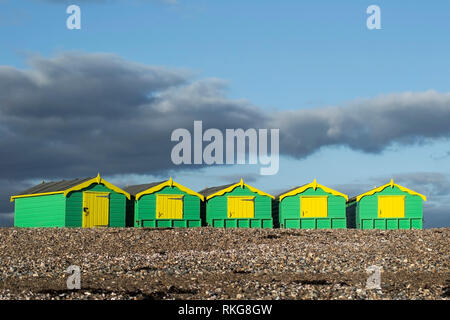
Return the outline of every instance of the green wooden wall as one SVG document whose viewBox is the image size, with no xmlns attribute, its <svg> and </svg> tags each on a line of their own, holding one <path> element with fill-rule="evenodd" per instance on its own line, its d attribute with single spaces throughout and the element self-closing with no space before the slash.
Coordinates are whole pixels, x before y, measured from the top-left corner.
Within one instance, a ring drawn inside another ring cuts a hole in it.
<svg viewBox="0 0 450 320">
<path fill-rule="evenodd" d="M 134 202 L 134 226 L 153 227 L 201 227 L 200 206 L 201 201 L 199 197 L 187 193 L 174 186 L 173 187 L 167 186 L 154 193 L 144 195 Z M 183 200 L 183 219 L 156 219 L 156 194 L 180 194 L 184 195 Z"/>
<path fill-rule="evenodd" d="M 238 186 L 231 191 L 220 196 L 216 196 L 206 201 L 206 222 L 209 226 L 226 228 L 231 227 L 258 228 L 273 228 L 272 205 L 272 198 L 253 192 L 245 186 L 242 188 Z M 232 218 L 228 218 L 227 213 L 227 196 L 255 196 L 255 215 L 253 219 Z"/>
<path fill-rule="evenodd" d="M 63 194 L 52 194 L 54 195 L 33 196 L 35 197 L 18 198 L 14 200 L 15 204 L 14 225 L 16 227 L 65 227 L 65 198 Z"/>
<path fill-rule="evenodd" d="M 344 197 L 331 194 L 318 187 L 317 187 L 315 191 L 314 188 L 309 188 L 299 194 L 283 198 L 279 203 L 279 224 L 281 228 L 320 229 L 325 229 L 346 228 L 346 200 Z M 300 217 L 301 208 L 300 207 L 300 196 L 327 196 L 328 217 L 318 218 L 306 218 Z"/>
<path fill-rule="evenodd" d="M 126 227 L 126 199 L 125 195 L 117 193 L 101 184 L 93 184 L 87 188 L 69 193 L 65 198 L 63 194 L 45 195 L 14 199 L 15 205 L 14 225 L 17 227 L 82 227 L 82 219 L 83 191 L 110 192 L 110 198 L 109 211 L 110 209 L 109 224 L 110 227 Z"/>
<path fill-rule="evenodd" d="M 382 191 L 369 196 L 365 196 L 358 202 L 349 203 L 347 206 L 347 214 L 355 220 L 354 227 L 361 229 L 423 229 L 423 201 L 421 197 L 416 195 L 412 195 L 399 189 L 398 187 L 394 186 L 394 188 L 387 187 Z M 405 195 L 405 218 L 378 218 L 378 195 Z"/>
</svg>

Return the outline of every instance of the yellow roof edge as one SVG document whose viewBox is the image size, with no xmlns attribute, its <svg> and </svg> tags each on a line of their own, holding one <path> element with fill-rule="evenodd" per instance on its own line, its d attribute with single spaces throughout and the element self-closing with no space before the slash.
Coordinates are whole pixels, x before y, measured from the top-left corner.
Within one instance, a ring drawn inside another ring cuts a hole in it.
<svg viewBox="0 0 450 320">
<path fill-rule="evenodd" d="M 11 196 L 10 201 L 12 202 L 17 198 L 21 198 L 37 196 L 57 194 L 61 194 L 61 192 L 64 196 L 68 196 L 66 195 L 71 192 L 80 190 L 85 188 L 89 186 L 94 183 L 102 184 L 109 188 L 110 189 L 118 193 L 124 194 L 129 200 L 131 199 L 131 195 L 125 191 L 108 182 L 102 178 L 101 177 L 99 173 L 96 177 L 75 186 L 65 190 L 51 192 L 22 195 Z"/>
<path fill-rule="evenodd" d="M 144 195 L 153 193 L 160 190 L 165 187 L 168 186 L 175 186 L 182 191 L 188 194 L 193 195 L 199 197 L 203 202 L 204 200 L 204 196 L 180 184 L 174 181 L 173 181 L 171 177 L 170 179 L 164 182 L 145 190 L 137 194 L 136 193 L 135 199 L 137 200 Z"/>
<path fill-rule="evenodd" d="M 412 195 L 417 195 L 421 197 L 424 201 L 427 201 L 426 196 L 407 188 L 397 184 L 393 182 L 393 178 L 392 180 L 388 183 L 379 187 L 375 188 L 357 196 L 356 198 L 356 202 L 360 201 L 364 196 L 372 195 L 378 192 L 380 192 L 389 186 L 393 188 L 395 186 L 399 188 L 400 190 L 408 193 Z"/>
<path fill-rule="evenodd" d="M 71 192 L 80 190 L 90 186 L 90 185 L 94 183 L 101 184 L 105 185 L 108 188 L 118 193 L 124 194 L 129 200 L 131 199 L 131 195 L 127 192 L 112 184 L 102 178 L 101 177 L 99 173 L 96 177 L 91 179 L 73 187 L 66 190 L 64 190 L 64 195 L 67 196 L 67 194 Z"/>
<path fill-rule="evenodd" d="M 216 196 L 219 196 L 231 191 L 235 188 L 240 186 L 243 187 L 245 186 L 253 192 L 257 193 L 264 196 L 268 196 L 272 198 L 273 199 L 275 199 L 275 197 L 267 193 L 253 187 L 243 182 L 243 180 L 241 177 L 241 181 L 235 184 L 221 190 L 206 197 L 206 200 L 208 200 Z"/>
<path fill-rule="evenodd" d="M 37 196 L 48 195 L 57 194 L 61 194 L 65 192 L 63 191 L 53 191 L 55 192 L 39 193 L 33 194 L 19 195 L 11 196 L 10 198 L 10 202 L 13 202 L 15 199 L 20 198 L 32 197 Z"/>
<path fill-rule="evenodd" d="M 320 188 L 324 190 L 324 191 L 337 196 L 341 196 L 345 198 L 347 202 L 348 200 L 348 195 L 344 194 L 340 192 L 325 186 L 317 183 L 315 178 L 313 182 L 303 186 L 290 191 L 283 194 L 279 196 L 279 201 L 280 201 L 284 198 L 290 196 L 295 195 L 304 191 L 310 188 L 315 188 L 313 189 Z"/>
</svg>

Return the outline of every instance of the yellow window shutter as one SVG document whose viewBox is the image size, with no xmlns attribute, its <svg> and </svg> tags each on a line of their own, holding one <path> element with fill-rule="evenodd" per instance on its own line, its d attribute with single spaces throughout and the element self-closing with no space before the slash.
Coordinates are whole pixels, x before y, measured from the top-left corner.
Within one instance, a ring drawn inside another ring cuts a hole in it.
<svg viewBox="0 0 450 320">
<path fill-rule="evenodd" d="M 254 204 L 255 196 L 227 196 L 227 214 L 228 218 L 254 218 L 255 209 Z"/>
<path fill-rule="evenodd" d="M 300 216 L 305 218 L 310 217 L 310 218 L 323 217 L 327 217 L 328 215 L 327 196 L 300 196 Z"/>
<path fill-rule="evenodd" d="M 156 219 L 183 219 L 183 195 L 168 195 L 158 194 L 156 197 Z"/>
<path fill-rule="evenodd" d="M 378 196 L 378 218 L 403 218 L 405 215 L 405 196 Z"/>
</svg>

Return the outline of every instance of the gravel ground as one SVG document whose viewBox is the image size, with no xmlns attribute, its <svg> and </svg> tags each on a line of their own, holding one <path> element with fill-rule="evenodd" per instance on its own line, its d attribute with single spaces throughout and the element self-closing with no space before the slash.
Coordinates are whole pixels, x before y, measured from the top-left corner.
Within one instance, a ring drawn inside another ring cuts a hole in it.
<svg viewBox="0 0 450 320">
<path fill-rule="evenodd" d="M 176 229 L 31 229 L 0 228 L 0 299 L 450 299 L 449 243 L 450 228 L 419 230 L 354 230 L 218 229 L 208 228 Z M 382 267 L 381 280 L 381 291 L 365 289 L 368 274 L 365 269 L 373 264 Z M 68 275 L 65 271 L 71 264 L 81 267 L 81 290 L 68 290 L 66 283 Z"/>
</svg>

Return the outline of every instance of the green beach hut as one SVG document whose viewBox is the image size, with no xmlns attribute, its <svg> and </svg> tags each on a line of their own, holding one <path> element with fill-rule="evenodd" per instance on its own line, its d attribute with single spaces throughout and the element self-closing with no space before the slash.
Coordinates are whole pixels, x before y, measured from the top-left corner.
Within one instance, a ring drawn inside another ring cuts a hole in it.
<svg viewBox="0 0 450 320">
<path fill-rule="evenodd" d="M 273 196 L 244 183 L 242 178 L 240 182 L 221 186 L 207 188 L 199 192 L 205 197 L 202 209 L 204 213 L 207 225 L 215 227 L 227 228 L 232 227 L 257 228 L 273 228 L 272 205 Z"/>
<path fill-rule="evenodd" d="M 89 178 L 69 180 L 64 180 L 56 182 L 44 182 L 11 197 L 11 202 L 15 202 L 14 215 L 14 227 L 21 227 L 126 227 L 126 200 L 130 198 L 130 194 L 106 181 L 99 175 L 94 178 Z"/>
<path fill-rule="evenodd" d="M 274 209 L 274 216 L 278 219 L 280 228 L 315 229 L 327 229 L 346 228 L 346 203 L 348 196 L 335 190 L 329 188 L 317 183 L 315 179 L 313 182 L 302 186 L 296 187 L 281 193 L 276 198 Z"/>
<path fill-rule="evenodd" d="M 202 223 L 200 212 L 200 205 L 203 200 L 203 196 L 196 192 L 174 181 L 170 178 L 169 180 L 125 187 L 125 190 L 132 195 L 132 199 L 128 208 L 128 212 L 134 213 L 134 226 L 139 227 L 201 227 Z"/>
<path fill-rule="evenodd" d="M 347 217 L 351 223 L 350 227 L 361 229 L 423 229 L 423 202 L 427 198 L 423 195 L 394 183 L 392 179 L 389 183 L 354 197 L 347 202 Z"/>
</svg>

